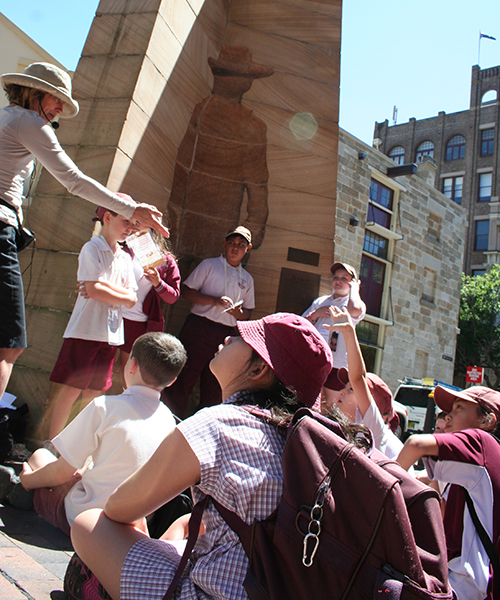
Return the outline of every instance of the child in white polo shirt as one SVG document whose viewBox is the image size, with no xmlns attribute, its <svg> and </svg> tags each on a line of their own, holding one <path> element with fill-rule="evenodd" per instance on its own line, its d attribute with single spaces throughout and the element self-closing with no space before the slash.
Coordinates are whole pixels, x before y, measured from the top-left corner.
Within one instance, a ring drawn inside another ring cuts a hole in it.
<svg viewBox="0 0 500 600">
<path fill-rule="evenodd" d="M 124 371 L 126 390 L 119 396 L 102 396 L 95 399 L 52 441 L 61 456 L 57 459 L 45 448 L 38 449 L 24 465 L 19 480 L 9 467 L 0 467 L 0 496 L 19 508 L 29 508 L 28 498 L 33 496 L 25 490 L 34 490 L 34 509 L 47 521 L 67 533 L 77 515 L 90 508 L 103 508 L 113 490 L 149 459 L 167 434 L 175 428 L 175 420 L 171 412 L 160 400 L 160 392 L 174 381 L 186 362 L 186 352 L 180 341 L 172 335 L 161 332 L 148 332 L 135 341 Z M 93 467 L 80 474 L 88 456 L 92 457 Z"/>
<path fill-rule="evenodd" d="M 97 218 L 102 224 L 102 231 L 83 246 L 79 256 L 78 279 L 80 291 L 63 337 L 64 341 L 50 378 L 53 383 L 61 384 L 51 389 L 52 412 L 44 417 L 44 421 L 50 417 L 49 440 L 58 434 L 65 426 L 75 402 L 82 393 L 82 408 L 112 385 L 112 368 L 117 346 L 124 342 L 121 306 L 132 307 L 136 301 L 136 284 L 130 256 L 120 248 L 118 242 L 123 242 L 132 230 L 133 222 L 100 206 L 96 210 Z"/>
</svg>

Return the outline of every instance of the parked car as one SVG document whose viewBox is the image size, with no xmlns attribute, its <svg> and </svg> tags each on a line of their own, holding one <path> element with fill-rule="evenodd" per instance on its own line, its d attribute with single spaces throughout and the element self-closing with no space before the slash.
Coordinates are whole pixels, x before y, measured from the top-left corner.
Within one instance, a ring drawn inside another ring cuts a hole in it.
<svg viewBox="0 0 500 600">
<path fill-rule="evenodd" d="M 429 378 L 418 379 L 406 377 L 401 382 L 394 395 L 394 400 L 403 405 L 406 409 L 408 414 L 407 431 L 402 433 L 402 439 L 404 439 L 413 433 L 428 433 L 434 431 L 436 413 L 440 412 L 434 402 L 433 393 L 435 386 L 439 384 L 447 387 L 451 389 L 460 390 L 460 388 Z"/>
<path fill-rule="evenodd" d="M 406 433 L 408 428 L 408 411 L 404 405 L 397 401 L 393 401 L 393 405 L 394 411 L 398 414 L 399 418 L 399 423 L 398 427 L 394 433 L 397 437 L 401 439 Z"/>
</svg>

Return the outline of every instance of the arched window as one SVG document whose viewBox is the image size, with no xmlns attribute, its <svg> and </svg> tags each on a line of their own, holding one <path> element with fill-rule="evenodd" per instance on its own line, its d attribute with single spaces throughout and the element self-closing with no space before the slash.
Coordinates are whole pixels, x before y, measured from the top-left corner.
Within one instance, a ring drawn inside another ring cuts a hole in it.
<svg viewBox="0 0 500 600">
<path fill-rule="evenodd" d="M 398 165 L 400 165 L 404 164 L 404 160 L 405 152 L 404 148 L 401 146 L 395 146 L 389 153 L 389 157 Z"/>
<path fill-rule="evenodd" d="M 461 135 L 456 135 L 450 139 L 446 147 L 446 161 L 455 160 L 455 159 L 464 158 L 465 152 L 465 137 Z"/>
<path fill-rule="evenodd" d="M 421 162 L 425 156 L 433 157 L 434 149 L 434 144 L 430 141 L 423 141 L 418 147 L 416 153 L 416 162 Z"/>
<path fill-rule="evenodd" d="M 481 104 L 488 104 L 496 101 L 497 99 L 497 92 L 494 90 L 489 90 L 483 95 L 481 100 Z"/>
</svg>

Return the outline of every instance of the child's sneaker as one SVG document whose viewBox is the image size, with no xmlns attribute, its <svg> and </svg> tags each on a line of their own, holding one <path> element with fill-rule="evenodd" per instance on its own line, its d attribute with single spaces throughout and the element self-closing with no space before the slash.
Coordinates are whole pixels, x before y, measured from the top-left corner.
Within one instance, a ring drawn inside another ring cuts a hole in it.
<svg viewBox="0 0 500 600">
<path fill-rule="evenodd" d="M 7 498 L 10 505 L 16 508 L 24 510 L 34 510 L 34 505 L 33 501 L 34 495 L 35 490 L 25 490 L 20 482 L 15 484 L 14 485 L 12 490 L 9 494 Z"/>
<path fill-rule="evenodd" d="M 14 469 L 0 464 L 0 501 L 7 499 L 15 484 L 19 479 L 16 474 Z"/>
<path fill-rule="evenodd" d="M 33 502 L 34 490 L 27 491 L 22 486 L 19 478 L 16 474 L 13 468 L 0 465 L 0 501 L 7 501 L 10 505 L 23 510 L 33 510 Z"/>
<path fill-rule="evenodd" d="M 67 600 L 112 600 L 95 576 L 81 560 L 76 553 L 72 557 L 68 565 L 64 579 L 64 589 Z"/>
<path fill-rule="evenodd" d="M 26 462 L 31 456 L 33 452 L 29 451 L 23 443 L 15 443 L 12 448 L 8 455 L 7 460 L 18 462 Z"/>
</svg>

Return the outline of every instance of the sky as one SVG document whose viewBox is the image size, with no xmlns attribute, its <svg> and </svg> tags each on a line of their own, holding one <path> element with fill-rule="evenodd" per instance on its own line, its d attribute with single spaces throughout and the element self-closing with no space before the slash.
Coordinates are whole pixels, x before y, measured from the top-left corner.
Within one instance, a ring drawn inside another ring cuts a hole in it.
<svg viewBox="0 0 500 600">
<path fill-rule="evenodd" d="M 478 63 L 479 32 L 495 37 L 498 42 L 482 38 L 479 64 L 482 69 L 500 65 L 500 0 L 384 0 L 343 0 L 340 109 L 340 126 L 368 144 L 372 143 L 374 124 L 388 119 L 392 125 L 394 105 L 398 108 L 397 123 L 403 123 L 414 117 L 418 119 L 435 116 L 442 110 L 449 113 L 469 109 L 471 68 Z M 12 0 L 0 0 L 0 11 L 68 69 L 75 70 L 99 0 L 40 1 L 28 0 L 19 3 Z"/>
</svg>

